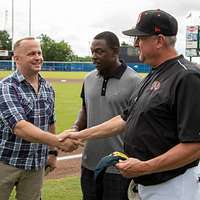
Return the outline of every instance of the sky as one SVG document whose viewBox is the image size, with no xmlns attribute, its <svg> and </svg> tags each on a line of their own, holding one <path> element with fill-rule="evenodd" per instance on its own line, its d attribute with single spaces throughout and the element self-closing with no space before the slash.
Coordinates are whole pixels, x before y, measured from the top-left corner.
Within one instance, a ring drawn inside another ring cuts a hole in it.
<svg viewBox="0 0 200 200">
<path fill-rule="evenodd" d="M 36 37 L 41 34 L 45 34 L 57 41 L 64 40 L 70 44 L 74 53 L 80 56 L 85 56 L 90 55 L 90 45 L 92 40 L 95 35 L 103 31 L 112 31 L 119 37 L 120 42 L 124 41 L 127 43 L 131 43 L 132 39 L 122 34 L 122 31 L 135 26 L 138 16 L 142 11 L 150 9 L 161 9 L 168 12 L 178 19 L 179 27 L 179 31 L 178 31 L 176 48 L 179 54 L 185 54 L 185 37 L 186 25 L 200 25 L 200 5 L 199 0 L 167 0 L 163 1 L 159 0 L 56 0 L 31 0 L 31 35 Z M 13 0 L 14 15 L 13 18 L 14 29 L 13 33 L 14 35 L 13 40 L 16 41 L 16 40 L 29 35 L 29 0 Z M 0 0 L 0 30 L 7 30 L 12 36 L 12 0 Z M 190 12 L 193 16 L 187 18 Z"/>
</svg>

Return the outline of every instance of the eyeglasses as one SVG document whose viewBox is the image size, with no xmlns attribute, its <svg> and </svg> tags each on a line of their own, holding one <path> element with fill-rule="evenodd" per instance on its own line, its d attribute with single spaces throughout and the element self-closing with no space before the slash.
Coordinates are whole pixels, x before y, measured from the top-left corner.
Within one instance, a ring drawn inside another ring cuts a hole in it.
<svg viewBox="0 0 200 200">
<path fill-rule="evenodd" d="M 138 46 L 138 42 L 141 40 L 153 39 L 157 39 L 161 37 L 166 37 L 164 35 L 160 34 L 159 35 L 145 36 L 138 36 L 134 37 L 134 42 L 133 43 L 136 48 Z"/>
</svg>

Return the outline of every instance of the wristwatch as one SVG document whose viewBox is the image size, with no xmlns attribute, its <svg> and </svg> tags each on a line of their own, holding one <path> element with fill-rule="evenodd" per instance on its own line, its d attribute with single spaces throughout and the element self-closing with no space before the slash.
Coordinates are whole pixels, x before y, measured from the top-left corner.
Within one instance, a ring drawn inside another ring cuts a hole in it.
<svg viewBox="0 0 200 200">
<path fill-rule="evenodd" d="M 56 150 L 49 150 L 48 154 L 51 155 L 58 156 L 58 151 Z"/>
</svg>

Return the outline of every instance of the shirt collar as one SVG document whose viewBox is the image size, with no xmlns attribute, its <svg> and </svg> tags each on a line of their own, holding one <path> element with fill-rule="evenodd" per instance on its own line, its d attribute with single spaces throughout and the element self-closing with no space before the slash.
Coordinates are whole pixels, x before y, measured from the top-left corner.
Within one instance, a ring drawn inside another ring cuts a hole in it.
<svg viewBox="0 0 200 200">
<path fill-rule="evenodd" d="M 26 80 L 23 74 L 18 70 L 16 70 L 13 74 L 14 78 L 19 82 L 21 83 L 22 82 Z M 40 74 L 38 74 L 39 76 L 39 83 L 44 82 L 44 79 L 42 78 Z"/>
<path fill-rule="evenodd" d="M 155 68 L 152 68 L 152 71 L 160 71 L 161 69 L 167 67 L 165 66 L 169 66 L 169 64 L 173 64 L 172 63 L 177 61 L 177 59 L 179 59 L 183 58 L 183 57 L 182 53 L 181 55 L 179 55 L 175 57 L 168 60 L 167 60 L 159 65 Z"/>
<path fill-rule="evenodd" d="M 113 78 L 120 79 L 127 67 L 127 66 L 123 60 L 120 60 L 121 64 L 112 74 L 108 76 L 105 76 L 102 78 L 106 79 Z"/>
</svg>

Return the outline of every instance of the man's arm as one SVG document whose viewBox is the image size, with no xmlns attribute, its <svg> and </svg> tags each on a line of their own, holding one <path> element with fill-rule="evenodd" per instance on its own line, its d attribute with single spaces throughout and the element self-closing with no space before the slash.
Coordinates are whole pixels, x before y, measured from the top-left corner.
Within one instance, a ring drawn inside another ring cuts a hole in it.
<svg viewBox="0 0 200 200">
<path fill-rule="evenodd" d="M 178 168 L 186 165 L 200 158 L 200 143 L 181 143 L 172 148 L 164 154 L 155 158 L 146 162 L 152 168 L 152 172 L 158 172 L 170 170 Z"/>
<path fill-rule="evenodd" d="M 82 107 L 79 112 L 78 116 L 72 127 L 72 129 L 76 130 L 74 131 L 79 131 L 85 129 L 87 126 L 87 116 L 86 109 L 84 105 L 82 105 Z"/>
<path fill-rule="evenodd" d="M 100 138 L 109 137 L 113 135 L 116 135 L 123 132 L 126 126 L 126 122 L 122 119 L 120 115 L 117 116 L 103 123 L 93 127 L 85 129 L 79 132 L 74 132 L 64 131 L 60 136 L 63 140 L 66 138 L 79 139 L 83 141 L 90 139 Z"/>
<path fill-rule="evenodd" d="M 200 158 L 200 143 L 180 143 L 165 153 L 159 156 L 152 159 L 146 161 L 142 161 L 134 158 L 129 158 L 128 160 L 124 161 L 120 161 L 116 166 L 124 176 L 129 177 L 135 177 L 148 174 L 156 173 L 164 171 L 172 170 L 186 165 Z"/>
<path fill-rule="evenodd" d="M 56 130 L 55 123 L 54 123 L 50 125 L 49 126 L 49 132 L 54 135 L 56 135 Z M 53 146 L 49 146 L 50 151 L 51 150 L 55 150 L 55 147 Z"/>
<path fill-rule="evenodd" d="M 59 135 L 55 135 L 50 133 L 51 132 L 46 132 L 37 127 L 30 123 L 25 120 L 20 120 L 15 126 L 13 130 L 14 134 L 15 134 L 19 137 L 28 141 L 36 143 L 41 143 L 46 144 L 53 147 L 57 147 L 62 150 L 68 152 L 72 151 L 76 149 L 80 143 L 80 142 L 74 140 L 68 139 L 64 141 L 61 142 L 60 137 Z"/>
</svg>

